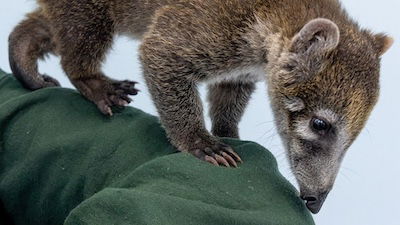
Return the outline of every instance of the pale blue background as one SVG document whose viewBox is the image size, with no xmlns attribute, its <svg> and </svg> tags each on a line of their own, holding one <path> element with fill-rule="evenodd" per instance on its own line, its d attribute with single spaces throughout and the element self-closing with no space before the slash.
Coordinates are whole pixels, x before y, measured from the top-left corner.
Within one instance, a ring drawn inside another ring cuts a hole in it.
<svg viewBox="0 0 400 225">
<path fill-rule="evenodd" d="M 366 128 L 351 148 L 344 161 L 336 182 L 334 189 L 329 196 L 321 212 L 315 216 L 315 220 L 318 225 L 400 225 L 400 198 L 399 194 L 400 186 L 400 108 L 399 104 L 400 88 L 399 62 L 400 56 L 399 46 L 400 42 L 400 1 L 394 0 L 363 0 L 345 0 L 344 4 L 350 15 L 358 21 L 363 26 L 378 32 L 387 32 L 397 41 L 390 51 L 383 57 L 381 83 L 381 98 L 370 119 Z M 294 184 L 294 179 L 287 164 L 283 149 L 274 127 L 264 84 L 260 83 L 257 92 L 254 96 L 240 125 L 242 138 L 255 141 L 270 149 L 276 156 L 282 173 Z M 141 82 L 140 88 L 142 92 L 136 98 L 132 105 L 150 113 L 156 114 L 143 81 L 137 55 L 138 42 L 132 41 L 125 38 L 118 38 L 115 43 L 114 50 L 110 53 L 104 68 L 105 72 L 113 77 L 133 79 Z M 16 0 L 12 1 L 2 1 L 0 11 L 0 68 L 9 71 L 7 51 L 7 41 L 8 35 L 14 26 L 23 18 L 24 14 L 32 10 L 35 6 L 35 1 Z M 72 87 L 59 66 L 57 58 L 51 57 L 47 62 L 40 64 L 40 69 L 60 80 L 63 86 Z"/>
</svg>

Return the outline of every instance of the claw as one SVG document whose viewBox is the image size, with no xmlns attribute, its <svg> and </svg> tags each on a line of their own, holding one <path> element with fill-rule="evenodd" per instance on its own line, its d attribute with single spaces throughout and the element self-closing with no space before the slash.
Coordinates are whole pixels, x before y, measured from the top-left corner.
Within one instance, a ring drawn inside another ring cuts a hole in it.
<svg viewBox="0 0 400 225">
<path fill-rule="evenodd" d="M 191 150 L 189 152 L 198 158 L 208 162 L 214 165 L 220 166 L 219 165 L 227 167 L 233 167 L 237 168 L 238 166 L 238 162 L 241 161 L 240 157 L 232 150 L 230 146 L 224 144 L 218 143 L 215 144 L 208 147 L 202 147 Z"/>
<path fill-rule="evenodd" d="M 133 85 L 138 84 L 138 82 L 129 80 L 124 80 L 119 83 L 122 85 L 123 85 L 128 83 Z"/>
<path fill-rule="evenodd" d="M 98 108 L 99 108 L 99 109 L 103 114 L 111 116 L 113 115 L 112 111 L 110 107 L 110 103 L 108 101 L 104 100 L 100 100 L 100 101 L 96 103 Z"/>
<path fill-rule="evenodd" d="M 237 161 L 241 163 L 243 162 L 239 155 L 233 151 L 233 150 L 229 148 L 229 149 L 224 150 L 227 151 L 230 155 L 236 159 L 235 161 Z"/>
<path fill-rule="evenodd" d="M 128 101 L 128 104 L 132 102 L 133 100 L 130 98 L 126 96 L 120 96 L 120 98 L 124 99 L 127 103 Z"/>
<path fill-rule="evenodd" d="M 110 99 L 113 104 L 113 105 L 118 106 L 125 106 L 129 104 L 128 102 L 122 99 L 117 96 L 113 95 L 109 96 Z"/>
<path fill-rule="evenodd" d="M 219 166 L 219 164 L 215 159 L 210 156 L 206 155 L 204 159 L 204 160 L 217 166 Z"/>
<path fill-rule="evenodd" d="M 118 100 L 117 101 L 114 105 L 123 107 L 128 105 L 129 103 L 127 101 L 120 99 Z"/>
<path fill-rule="evenodd" d="M 137 82 L 125 80 L 126 81 L 122 81 L 116 82 L 114 84 L 114 88 L 115 86 L 117 90 L 118 89 L 125 91 L 123 92 L 130 95 L 135 95 L 137 94 L 139 90 L 134 87 L 137 83 Z"/>
<path fill-rule="evenodd" d="M 124 93 L 126 92 L 122 90 L 116 90 L 115 93 L 118 97 L 130 103 L 131 101 L 132 103 L 132 100 L 129 96 L 128 98 L 128 94 Z"/>
<path fill-rule="evenodd" d="M 102 113 L 109 116 L 113 116 L 113 114 L 111 108 L 107 106 L 105 106 L 102 108 L 98 107 Z"/>
<path fill-rule="evenodd" d="M 107 107 L 106 111 L 109 116 L 113 116 L 113 114 L 111 108 Z"/>
<path fill-rule="evenodd" d="M 236 168 L 238 167 L 238 166 L 236 162 L 231 156 L 224 152 L 221 153 L 224 158 L 230 162 L 228 163 Z"/>
<path fill-rule="evenodd" d="M 218 162 L 219 163 L 220 163 L 227 167 L 231 167 L 230 166 L 227 160 L 223 157 L 219 155 L 215 154 L 215 157 L 214 157 Z"/>
</svg>

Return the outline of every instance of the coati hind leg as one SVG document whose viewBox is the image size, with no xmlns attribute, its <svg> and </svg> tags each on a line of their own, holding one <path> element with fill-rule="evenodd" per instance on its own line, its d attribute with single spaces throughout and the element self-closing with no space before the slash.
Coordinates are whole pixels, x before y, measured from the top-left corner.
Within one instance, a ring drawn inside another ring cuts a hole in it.
<svg viewBox="0 0 400 225">
<path fill-rule="evenodd" d="M 244 112 L 246 106 L 251 96 L 255 89 L 255 84 L 251 82 L 223 82 L 209 85 L 208 100 L 210 104 L 210 108 L 209 112 L 212 122 L 212 133 L 217 136 L 224 137 L 239 138 L 238 128 L 238 124 Z"/>
<path fill-rule="evenodd" d="M 89 100 L 96 104 L 98 108 L 103 114 L 112 115 L 111 106 L 124 106 L 131 102 L 129 95 L 136 95 L 138 91 L 135 87 L 136 82 L 126 80 L 122 81 L 115 81 L 105 76 L 101 71 L 101 64 L 105 57 L 106 52 L 111 46 L 113 39 L 113 23 L 107 15 L 101 16 L 97 15 L 96 19 L 85 20 L 85 18 L 75 18 L 78 15 L 70 15 L 57 19 L 56 23 L 71 23 L 67 26 L 60 24 L 53 25 L 58 28 L 56 38 L 58 50 L 61 57 L 61 63 L 64 70 L 75 87 Z M 79 24 L 68 22 L 75 20 L 79 21 Z M 84 15 L 89 19 L 91 15 Z"/>
<path fill-rule="evenodd" d="M 11 69 L 16 78 L 28 89 L 34 90 L 46 87 L 58 86 L 60 85 L 58 81 L 50 76 L 39 74 L 38 69 L 37 61 L 48 53 L 54 52 L 55 46 L 52 38 L 52 34 L 48 22 L 44 16 L 42 15 L 40 10 L 39 10 L 32 13 L 28 14 L 26 19 L 21 22 L 12 32 L 9 37 L 9 60 Z"/>
</svg>

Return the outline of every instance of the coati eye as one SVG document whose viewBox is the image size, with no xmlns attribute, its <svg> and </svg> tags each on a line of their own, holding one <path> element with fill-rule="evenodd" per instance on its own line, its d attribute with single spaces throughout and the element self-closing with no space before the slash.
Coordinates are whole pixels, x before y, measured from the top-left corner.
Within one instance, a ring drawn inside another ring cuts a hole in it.
<svg viewBox="0 0 400 225">
<path fill-rule="evenodd" d="M 322 119 L 318 118 L 312 118 L 310 126 L 311 124 L 312 129 L 318 132 L 326 132 L 330 129 L 331 125 L 326 121 Z"/>
</svg>

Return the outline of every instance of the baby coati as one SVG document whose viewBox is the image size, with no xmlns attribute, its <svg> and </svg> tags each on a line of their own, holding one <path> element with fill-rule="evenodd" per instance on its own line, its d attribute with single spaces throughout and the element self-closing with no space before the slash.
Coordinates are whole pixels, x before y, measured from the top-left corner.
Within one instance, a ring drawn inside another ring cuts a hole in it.
<svg viewBox="0 0 400 225">
<path fill-rule="evenodd" d="M 363 127 L 378 97 L 380 58 L 389 48 L 394 40 L 382 34 L 375 34 L 358 26 L 347 14 L 337 0 L 38 0 L 39 7 L 15 28 L 9 38 L 9 58 L 13 73 L 26 87 L 32 90 L 60 85 L 55 79 L 38 73 L 37 60 L 50 52 L 60 56 L 62 66 L 72 83 L 84 96 L 95 104 L 103 114 L 112 115 L 111 106 L 124 106 L 131 101 L 129 96 L 137 93 L 135 82 L 114 80 L 101 73 L 101 65 L 116 35 L 125 35 L 141 40 L 140 55 L 144 76 L 163 125 L 172 144 L 181 151 L 188 152 L 201 159 L 217 165 L 235 166 L 242 160 L 230 147 L 224 144 L 215 136 L 238 138 L 238 124 L 257 82 L 266 81 L 278 129 L 286 149 L 291 166 L 300 186 L 301 196 L 314 214 L 318 212 L 333 184 L 344 155 Z M 196 87 L 201 81 L 209 84 L 210 115 L 212 120 L 212 135 L 205 129 L 202 106 Z"/>
</svg>

